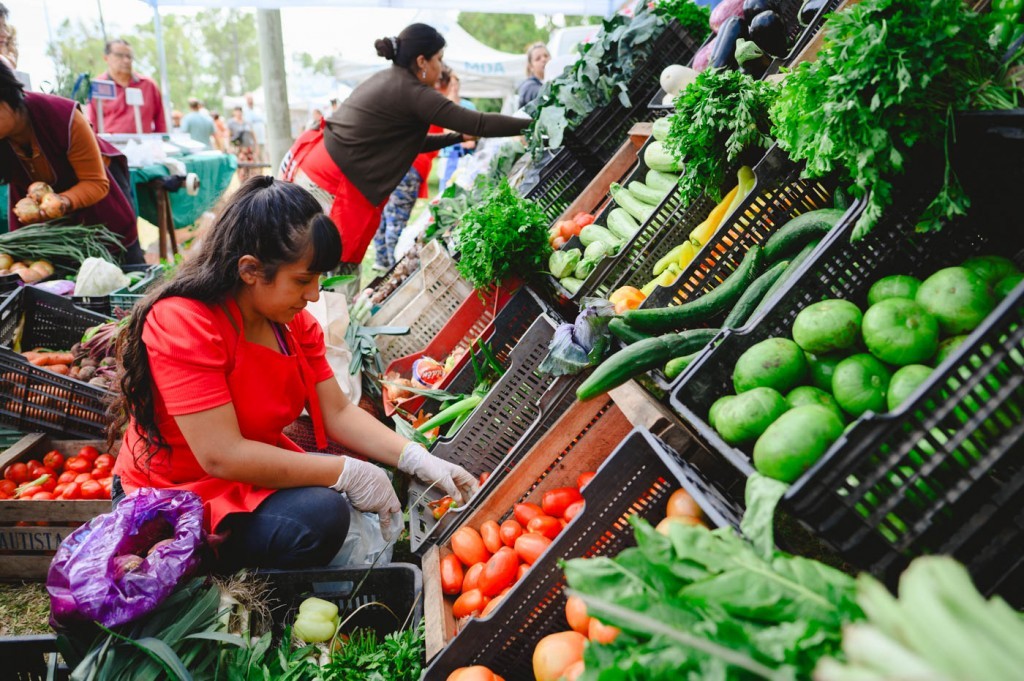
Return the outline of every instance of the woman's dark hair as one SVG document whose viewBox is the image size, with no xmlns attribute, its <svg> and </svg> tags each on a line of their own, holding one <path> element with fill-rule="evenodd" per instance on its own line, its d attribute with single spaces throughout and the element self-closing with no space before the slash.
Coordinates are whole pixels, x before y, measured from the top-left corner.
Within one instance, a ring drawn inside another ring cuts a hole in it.
<svg viewBox="0 0 1024 681">
<path fill-rule="evenodd" d="M 444 48 L 446 43 L 444 37 L 435 29 L 427 24 L 415 23 L 408 26 L 396 37 L 385 38 L 375 41 L 375 47 L 378 55 L 387 59 L 404 68 L 411 69 L 416 67 L 416 58 L 422 55 L 428 60 Z"/>
<path fill-rule="evenodd" d="M 24 85 L 9 67 L 0 62 L 0 102 L 6 103 L 14 110 L 20 110 L 24 105 L 25 96 L 24 89 Z"/>
<path fill-rule="evenodd" d="M 142 335 L 148 313 L 158 301 L 172 297 L 182 297 L 209 303 L 220 302 L 240 285 L 239 259 L 250 254 L 261 262 L 263 280 L 271 282 L 281 265 L 297 262 L 311 253 L 312 259 L 308 267 L 311 272 L 324 272 L 338 266 L 342 249 L 338 229 L 311 194 L 297 185 L 274 180 L 271 176 L 258 176 L 247 180 L 227 203 L 195 256 L 182 264 L 175 276 L 146 296 L 133 310 L 130 322 L 118 342 L 119 392 L 110 407 L 112 421 L 108 431 L 108 444 L 112 446 L 120 437 L 130 418 L 134 418 L 145 449 L 131 452 L 137 466 L 144 455 L 147 466 L 159 449 L 168 447 L 167 441 L 158 429 L 155 416 L 155 398 L 148 354 Z"/>
</svg>

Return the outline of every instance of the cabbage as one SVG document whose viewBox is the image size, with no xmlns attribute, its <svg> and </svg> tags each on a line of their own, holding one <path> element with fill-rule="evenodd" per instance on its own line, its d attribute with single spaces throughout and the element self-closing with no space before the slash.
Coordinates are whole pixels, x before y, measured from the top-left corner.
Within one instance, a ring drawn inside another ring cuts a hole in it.
<svg viewBox="0 0 1024 681">
<path fill-rule="evenodd" d="M 87 257 L 76 276 L 76 282 L 74 296 L 105 296 L 129 285 L 131 280 L 114 264 L 104 259 L 93 257 Z"/>
<path fill-rule="evenodd" d="M 574 324 L 561 324 L 556 329 L 552 340 L 549 345 L 549 352 L 539 367 L 539 371 L 556 376 L 577 374 L 588 366 L 588 353 L 574 340 Z"/>
<path fill-rule="evenodd" d="M 549 258 L 548 264 L 550 273 L 555 277 L 559 279 L 573 276 L 576 267 L 579 263 L 582 255 L 580 249 L 574 249 L 554 251 Z"/>
</svg>

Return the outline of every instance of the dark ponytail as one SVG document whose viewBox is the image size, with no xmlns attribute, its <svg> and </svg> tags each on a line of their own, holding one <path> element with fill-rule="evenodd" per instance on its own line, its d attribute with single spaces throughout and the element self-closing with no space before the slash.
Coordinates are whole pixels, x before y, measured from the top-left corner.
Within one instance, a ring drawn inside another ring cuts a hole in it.
<svg viewBox="0 0 1024 681">
<path fill-rule="evenodd" d="M 444 48 L 446 43 L 444 37 L 435 29 L 427 24 L 416 23 L 408 26 L 396 37 L 377 39 L 374 44 L 378 55 L 393 62 L 397 65 L 409 69 L 415 67 L 417 58 L 422 55 L 428 60 Z"/>
<path fill-rule="evenodd" d="M 241 284 L 238 263 L 243 255 L 252 255 L 260 261 L 264 280 L 271 281 L 282 264 L 297 262 L 311 252 L 310 272 L 323 272 L 338 266 L 342 248 L 338 230 L 313 196 L 297 185 L 278 181 L 269 176 L 256 176 L 246 181 L 227 203 L 197 254 L 183 263 L 174 277 L 148 294 L 133 310 L 130 322 L 118 342 L 119 390 L 110 408 L 111 424 L 108 430 L 108 442 L 111 446 L 119 439 L 130 418 L 134 418 L 144 450 L 131 452 L 136 464 L 144 457 L 147 465 L 157 451 L 167 447 L 167 440 L 159 430 L 155 418 L 155 398 L 147 351 L 142 335 L 148 313 L 158 301 L 171 297 L 182 297 L 209 303 L 220 302 Z"/>
</svg>

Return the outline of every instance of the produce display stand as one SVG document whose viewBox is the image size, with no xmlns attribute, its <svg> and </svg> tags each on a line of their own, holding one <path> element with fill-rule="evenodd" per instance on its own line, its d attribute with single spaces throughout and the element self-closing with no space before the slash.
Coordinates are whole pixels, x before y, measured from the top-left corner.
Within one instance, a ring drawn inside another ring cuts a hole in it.
<svg viewBox="0 0 1024 681">
<path fill-rule="evenodd" d="M 0 580 L 45 579 L 50 563 L 59 544 L 81 525 L 99 515 L 110 511 L 111 503 L 109 499 L 94 500 L 0 500 Z M 107 442 L 96 440 L 53 440 L 41 434 L 28 435 L 0 455 L 0 470 L 4 470 L 10 464 L 34 459 L 41 460 L 44 454 L 55 449 L 67 457 L 74 456 L 81 447 L 91 445 L 104 452 Z"/>
<path fill-rule="evenodd" d="M 585 190 L 598 172 L 587 167 L 570 149 L 564 147 L 556 151 L 551 159 L 540 171 L 540 177 L 536 185 L 527 191 L 525 198 L 535 202 L 545 215 L 552 223 L 561 217 Z"/>
<path fill-rule="evenodd" d="M 108 317 L 75 306 L 71 300 L 50 294 L 32 287 L 24 287 L 0 304 L 0 421 L 24 432 L 45 432 L 60 437 L 92 439 L 105 437 L 108 420 L 106 403 L 108 392 L 101 388 L 33 365 L 11 349 L 20 337 L 20 347 L 71 348 L 88 328 L 109 321 Z"/>
<path fill-rule="evenodd" d="M 122 318 L 130 312 L 135 303 L 142 299 L 146 292 L 157 283 L 162 282 L 164 269 L 162 265 L 125 265 L 119 266 L 124 273 L 135 272 L 143 272 L 144 276 L 136 282 L 104 296 L 72 296 L 72 300 L 76 306 L 108 316 Z"/>
</svg>

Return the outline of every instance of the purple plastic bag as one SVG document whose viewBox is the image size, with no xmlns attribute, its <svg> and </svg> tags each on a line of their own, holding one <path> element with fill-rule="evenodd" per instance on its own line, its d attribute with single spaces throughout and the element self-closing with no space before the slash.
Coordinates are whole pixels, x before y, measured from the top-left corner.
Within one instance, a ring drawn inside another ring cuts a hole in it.
<svg viewBox="0 0 1024 681">
<path fill-rule="evenodd" d="M 203 503 L 197 495 L 188 491 L 142 488 L 128 496 L 110 513 L 100 515 L 76 530 L 60 545 L 49 568 L 46 585 L 51 598 L 51 623 L 54 627 L 67 626 L 79 621 L 95 621 L 107 627 L 123 624 L 149 612 L 162 602 L 199 563 L 200 557 L 197 550 L 203 543 Z M 145 559 L 139 567 L 119 576 L 115 558 L 125 554 L 137 554 Z M 170 536 L 174 539 L 158 546 L 148 558 L 145 552 L 159 539 Z"/>
</svg>

